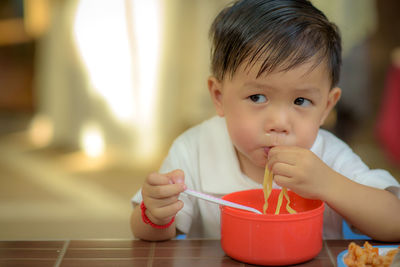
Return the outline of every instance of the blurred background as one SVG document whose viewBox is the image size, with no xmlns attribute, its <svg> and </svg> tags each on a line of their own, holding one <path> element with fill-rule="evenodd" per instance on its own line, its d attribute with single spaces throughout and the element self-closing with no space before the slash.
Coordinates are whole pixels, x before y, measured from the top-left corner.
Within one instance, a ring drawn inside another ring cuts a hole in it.
<svg viewBox="0 0 400 267">
<path fill-rule="evenodd" d="M 130 198 L 139 188 L 147 174 L 158 169 L 174 138 L 188 128 L 215 114 L 205 82 L 209 74 L 209 49 L 208 30 L 214 17 L 230 0 L 68 0 L 1 0 L 0 5 L 0 239 L 33 239 L 132 238 L 129 227 L 131 207 Z M 399 86 L 400 2 L 395 0 L 378 1 L 370 0 L 316 0 L 312 2 L 341 28 L 344 43 L 342 79 L 340 85 L 343 91 L 343 98 L 324 126 L 346 141 L 370 167 L 387 169 L 400 180 L 400 120 Z"/>
</svg>

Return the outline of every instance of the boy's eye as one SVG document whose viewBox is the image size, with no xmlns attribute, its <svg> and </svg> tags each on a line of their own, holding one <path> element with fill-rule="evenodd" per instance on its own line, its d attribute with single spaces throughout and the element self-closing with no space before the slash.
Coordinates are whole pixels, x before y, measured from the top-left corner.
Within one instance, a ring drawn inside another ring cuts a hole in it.
<svg viewBox="0 0 400 267">
<path fill-rule="evenodd" d="M 249 96 L 249 99 L 253 102 L 258 103 L 262 103 L 266 102 L 266 97 L 264 95 L 260 94 L 256 94 Z"/>
<path fill-rule="evenodd" d="M 296 98 L 294 102 L 295 105 L 303 106 L 307 106 L 311 105 L 311 101 L 307 99 L 300 97 L 298 98 Z"/>
</svg>

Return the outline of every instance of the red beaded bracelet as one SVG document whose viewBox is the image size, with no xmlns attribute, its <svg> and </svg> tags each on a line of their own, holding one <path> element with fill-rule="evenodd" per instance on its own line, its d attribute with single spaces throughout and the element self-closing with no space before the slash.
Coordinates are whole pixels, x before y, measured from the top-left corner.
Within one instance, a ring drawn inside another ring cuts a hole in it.
<svg viewBox="0 0 400 267">
<path fill-rule="evenodd" d="M 141 210 L 142 217 L 143 223 L 144 221 L 147 225 L 148 224 L 154 228 L 161 229 L 163 229 L 167 228 L 174 222 L 175 218 L 175 217 L 172 218 L 170 222 L 164 225 L 159 225 L 155 224 L 149 219 L 145 213 L 146 209 L 147 209 L 143 201 L 140 206 Z"/>
</svg>

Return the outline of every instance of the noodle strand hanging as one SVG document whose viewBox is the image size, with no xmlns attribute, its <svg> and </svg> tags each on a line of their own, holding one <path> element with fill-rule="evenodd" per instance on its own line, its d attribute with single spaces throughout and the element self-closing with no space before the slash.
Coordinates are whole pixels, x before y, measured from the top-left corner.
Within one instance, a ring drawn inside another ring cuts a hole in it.
<svg viewBox="0 0 400 267">
<path fill-rule="evenodd" d="M 264 203 L 263 210 L 263 214 L 266 214 L 266 212 L 268 208 L 268 201 L 271 195 L 272 190 L 273 178 L 273 173 L 268 170 L 268 166 L 266 166 L 265 169 L 263 184 L 263 189 L 265 202 Z M 289 214 L 293 214 L 297 212 L 294 209 L 290 207 L 290 199 L 287 192 L 287 188 L 284 187 L 283 186 L 279 195 L 277 204 L 275 212 L 275 214 L 279 214 L 282 205 L 283 199 L 284 196 L 287 201 L 286 207 L 285 207 Z"/>
</svg>

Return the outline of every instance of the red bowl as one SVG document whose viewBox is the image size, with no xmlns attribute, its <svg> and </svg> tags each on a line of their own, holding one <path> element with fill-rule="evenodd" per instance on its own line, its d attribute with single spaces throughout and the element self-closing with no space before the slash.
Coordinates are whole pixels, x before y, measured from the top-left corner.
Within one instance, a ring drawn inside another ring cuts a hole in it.
<svg viewBox="0 0 400 267">
<path fill-rule="evenodd" d="M 273 189 L 271 195 L 267 214 L 258 214 L 225 206 L 221 206 L 221 245 L 226 254 L 235 259 L 246 263 L 264 265 L 287 265 L 300 263 L 312 259 L 319 253 L 322 248 L 322 234 L 324 203 L 318 200 L 305 199 L 290 191 L 288 193 L 291 202 L 290 206 L 298 212 L 295 214 L 288 214 L 285 209 L 286 203 L 285 197 L 282 203 L 281 214 L 276 215 L 272 213 L 275 209 L 280 189 Z M 236 192 L 224 196 L 223 199 L 252 207 L 261 211 L 264 204 L 264 197 L 262 189 L 249 190 Z"/>
</svg>

